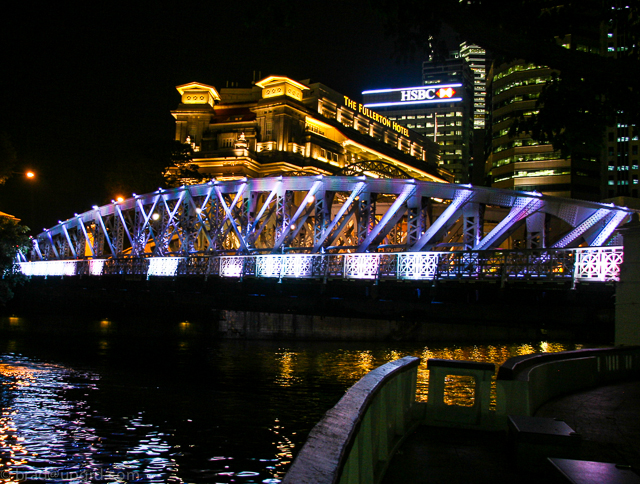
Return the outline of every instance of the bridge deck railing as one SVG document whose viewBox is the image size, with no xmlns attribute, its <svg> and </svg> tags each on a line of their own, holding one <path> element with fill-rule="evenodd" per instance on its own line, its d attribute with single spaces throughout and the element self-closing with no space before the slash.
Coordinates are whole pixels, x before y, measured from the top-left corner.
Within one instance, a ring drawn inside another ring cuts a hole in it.
<svg viewBox="0 0 640 484">
<path fill-rule="evenodd" d="M 56 260 L 18 263 L 22 271 L 27 276 L 70 276 L 131 275 L 168 277 L 183 276 L 214 276 L 226 278 L 285 278 L 403 280 L 441 281 L 466 279 L 482 281 L 505 282 L 536 280 L 575 282 L 585 281 L 596 282 L 618 281 L 623 255 L 623 247 L 593 247 L 573 249 L 504 250 L 398 253 L 287 254 L 278 254 L 227 256 L 200 255 L 138 258 L 68 260 Z"/>
</svg>

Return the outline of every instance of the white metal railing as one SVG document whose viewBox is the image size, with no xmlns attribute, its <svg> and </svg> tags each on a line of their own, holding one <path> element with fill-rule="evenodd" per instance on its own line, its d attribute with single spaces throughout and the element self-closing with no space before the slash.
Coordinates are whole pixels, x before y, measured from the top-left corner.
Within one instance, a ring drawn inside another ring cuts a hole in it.
<svg viewBox="0 0 640 484">
<path fill-rule="evenodd" d="M 603 247 L 601 248 L 592 248 L 576 249 L 576 256 L 574 268 L 574 279 L 582 281 L 595 281 L 599 282 L 619 280 L 620 266 L 623 260 L 623 252 L 621 247 Z"/>
<path fill-rule="evenodd" d="M 133 258 L 19 262 L 22 273 L 28 276 L 62 276 L 124 274 L 135 273 L 150 276 L 171 277 L 185 275 L 211 275 L 226 278 L 256 277 L 261 278 L 330 278 L 382 280 L 413 280 L 418 281 L 467 279 L 500 281 L 543 280 L 582 282 L 603 282 L 618 281 L 623 255 L 623 247 L 596 247 L 573 249 L 545 249 L 514 251 L 469 251 L 402 253 L 292 254 L 279 254 L 236 256 L 210 256 Z"/>
</svg>

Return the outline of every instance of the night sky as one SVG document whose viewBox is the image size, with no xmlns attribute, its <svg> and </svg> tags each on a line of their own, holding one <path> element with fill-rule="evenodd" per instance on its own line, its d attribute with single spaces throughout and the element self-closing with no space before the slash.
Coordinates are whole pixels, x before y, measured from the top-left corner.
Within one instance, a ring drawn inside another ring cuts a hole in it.
<svg viewBox="0 0 640 484">
<path fill-rule="evenodd" d="M 64 219 L 110 201 L 116 194 L 105 193 L 104 179 L 111 163 L 118 159 L 121 163 L 154 153 L 154 148 L 173 140 L 174 126 L 170 111 L 178 106 L 179 98 L 175 86 L 196 80 L 222 89 L 229 82 L 238 82 L 240 87 L 250 87 L 255 71 L 263 75 L 285 75 L 294 79 L 312 79 L 358 100 L 364 89 L 420 85 L 422 57 L 405 64 L 394 59 L 393 41 L 384 35 L 383 21 L 363 2 L 284 2 L 269 5 L 268 1 L 250 8 L 253 2 L 205 2 L 199 4 L 148 9 L 132 7 L 119 11 L 110 5 L 73 8 L 58 4 L 37 8 L 29 4 L 4 11 L 1 31 L 2 55 L 0 130 L 8 133 L 18 153 L 19 169 L 33 168 L 39 177 L 31 184 L 17 175 L 0 188 L 0 210 L 21 218 L 34 235 Z"/>
</svg>

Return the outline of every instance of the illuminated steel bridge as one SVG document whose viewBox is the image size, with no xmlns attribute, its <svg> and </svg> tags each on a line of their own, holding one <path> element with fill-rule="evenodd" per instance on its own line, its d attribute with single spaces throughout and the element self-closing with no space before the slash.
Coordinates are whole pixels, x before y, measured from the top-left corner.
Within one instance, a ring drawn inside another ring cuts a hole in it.
<svg viewBox="0 0 640 484">
<path fill-rule="evenodd" d="M 302 176 L 216 181 L 140 195 L 81 213 L 39 234 L 21 268 L 26 275 L 96 275 L 125 274 L 151 276 L 201 275 L 227 277 L 285 277 L 431 280 L 435 279 L 518 280 L 524 279 L 616 281 L 623 252 L 615 229 L 629 219 L 634 210 L 607 204 L 556 198 L 534 193 L 403 179 L 386 179 L 361 176 Z"/>
</svg>

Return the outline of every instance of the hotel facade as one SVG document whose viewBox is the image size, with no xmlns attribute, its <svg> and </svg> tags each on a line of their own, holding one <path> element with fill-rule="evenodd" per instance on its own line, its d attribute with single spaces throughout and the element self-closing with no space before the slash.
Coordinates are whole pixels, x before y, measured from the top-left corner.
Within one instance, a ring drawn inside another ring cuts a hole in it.
<svg viewBox="0 0 640 484">
<path fill-rule="evenodd" d="M 224 180 L 248 177 L 307 175 L 365 175 L 375 177 L 404 177 L 437 182 L 450 182 L 454 180 L 449 172 L 439 165 L 440 155 L 438 146 L 410 129 L 319 83 L 296 81 L 286 77 L 270 76 L 247 88 L 224 88 L 218 91 L 215 87 L 195 82 L 176 87 L 182 99 L 177 109 L 172 111 L 176 124 L 175 140 L 190 145 L 192 156 L 190 161 L 177 162 L 167 170 L 166 176 L 179 184 L 200 183 L 202 178 Z"/>
</svg>

